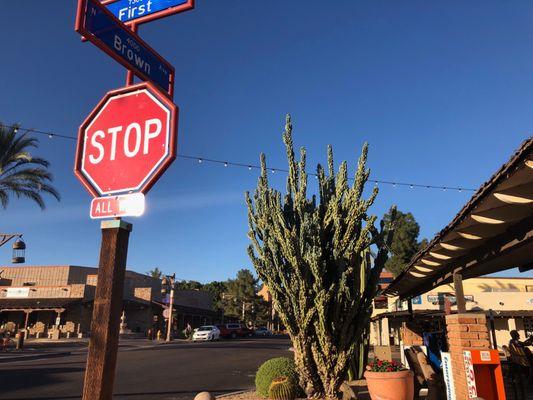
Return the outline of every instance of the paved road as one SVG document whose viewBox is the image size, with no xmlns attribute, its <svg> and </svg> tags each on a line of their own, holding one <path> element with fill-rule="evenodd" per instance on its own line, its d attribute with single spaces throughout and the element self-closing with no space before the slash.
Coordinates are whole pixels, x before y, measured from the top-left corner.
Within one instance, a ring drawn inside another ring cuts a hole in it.
<svg viewBox="0 0 533 400">
<path fill-rule="evenodd" d="M 289 354 L 289 340 L 282 338 L 256 338 L 208 343 L 180 343 L 164 345 L 134 345 L 121 347 L 119 354 L 114 399 L 168 399 L 192 399 L 196 393 L 205 390 L 218 394 L 247 389 L 253 386 L 255 372 L 260 364 L 270 358 Z M 67 356 L 27 361 L 0 362 L 0 400 L 40 399 L 45 400 L 80 399 L 81 395 L 86 358 L 86 349 L 79 349 Z"/>
</svg>

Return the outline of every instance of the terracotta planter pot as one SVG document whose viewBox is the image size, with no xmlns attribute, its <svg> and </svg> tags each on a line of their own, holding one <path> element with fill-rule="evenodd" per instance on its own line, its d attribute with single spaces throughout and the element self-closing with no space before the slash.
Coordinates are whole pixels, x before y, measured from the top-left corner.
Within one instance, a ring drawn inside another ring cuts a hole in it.
<svg viewBox="0 0 533 400">
<path fill-rule="evenodd" d="M 414 394 L 414 375 L 412 371 L 408 370 L 393 372 L 376 372 L 366 371 L 364 374 L 367 382 L 367 386 L 372 400 L 413 400 Z"/>
</svg>

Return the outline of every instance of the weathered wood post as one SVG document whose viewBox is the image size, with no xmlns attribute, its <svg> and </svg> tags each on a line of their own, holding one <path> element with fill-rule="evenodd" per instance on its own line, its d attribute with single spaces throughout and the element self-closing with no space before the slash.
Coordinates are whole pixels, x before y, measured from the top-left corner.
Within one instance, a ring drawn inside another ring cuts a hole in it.
<svg viewBox="0 0 533 400">
<path fill-rule="evenodd" d="M 466 311 L 466 303 L 464 295 L 463 285 L 462 280 L 462 276 L 460 272 L 454 271 L 453 275 L 453 279 L 457 308 L 457 312 L 460 313 L 465 313 Z"/>
<path fill-rule="evenodd" d="M 133 225 L 117 218 L 116 220 L 101 221 L 102 238 L 97 283 L 94 302 L 91 330 L 83 393 L 83 400 L 112 400 L 117 355 L 120 320 L 122 309 L 124 282 L 129 236 Z"/>
</svg>

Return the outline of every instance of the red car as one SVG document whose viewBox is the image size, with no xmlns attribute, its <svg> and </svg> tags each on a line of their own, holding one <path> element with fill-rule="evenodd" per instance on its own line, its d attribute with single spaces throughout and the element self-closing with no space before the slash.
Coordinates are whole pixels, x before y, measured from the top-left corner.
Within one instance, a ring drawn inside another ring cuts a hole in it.
<svg viewBox="0 0 533 400">
<path fill-rule="evenodd" d="M 216 325 L 220 331 L 220 336 L 224 338 L 230 338 L 234 339 L 238 337 L 244 337 L 253 335 L 253 330 L 250 329 L 239 323 L 227 323 L 229 324 Z"/>
</svg>

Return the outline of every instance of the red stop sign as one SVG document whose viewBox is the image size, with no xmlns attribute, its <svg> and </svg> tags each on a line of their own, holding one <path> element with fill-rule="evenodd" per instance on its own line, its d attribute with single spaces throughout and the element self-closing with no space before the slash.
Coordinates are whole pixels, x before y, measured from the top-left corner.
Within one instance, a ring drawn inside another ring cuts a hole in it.
<svg viewBox="0 0 533 400">
<path fill-rule="evenodd" d="M 94 197 L 129 192 L 139 192 L 146 193 L 176 157 L 178 107 L 151 84 L 147 82 L 108 92 L 79 128 L 75 168 L 75 174 Z"/>
</svg>

